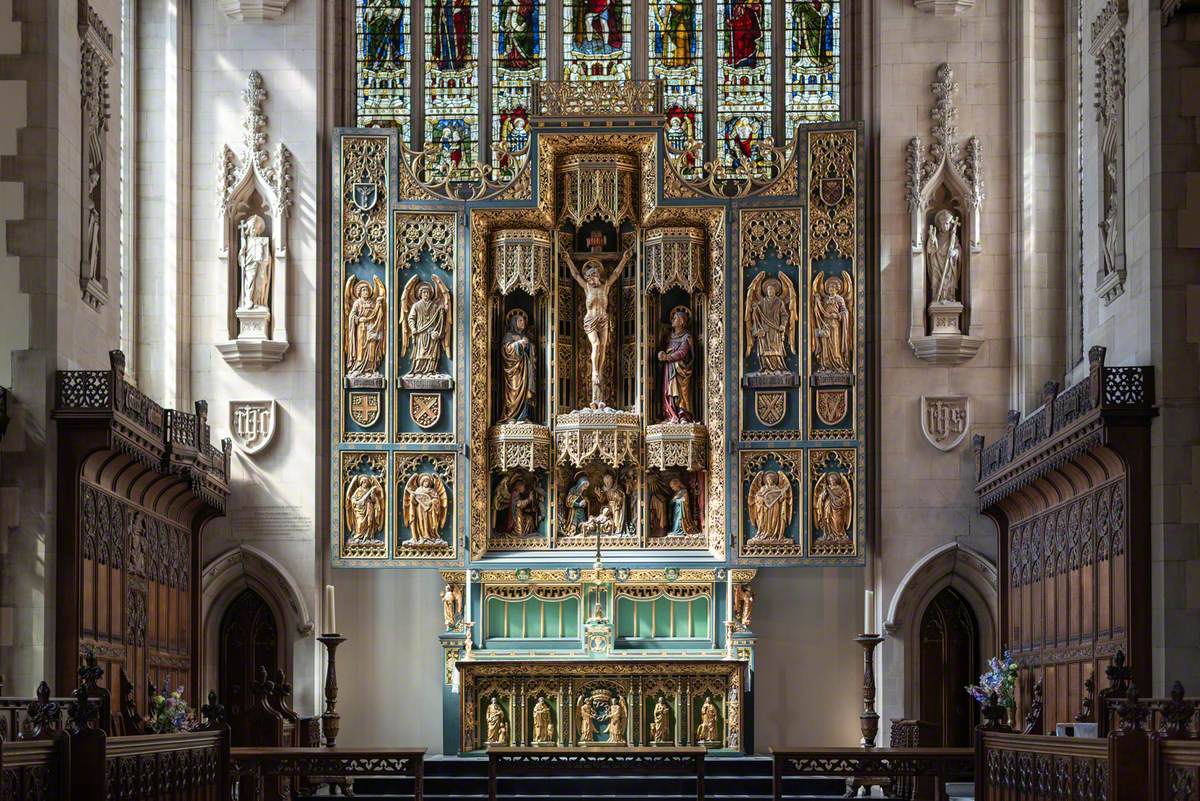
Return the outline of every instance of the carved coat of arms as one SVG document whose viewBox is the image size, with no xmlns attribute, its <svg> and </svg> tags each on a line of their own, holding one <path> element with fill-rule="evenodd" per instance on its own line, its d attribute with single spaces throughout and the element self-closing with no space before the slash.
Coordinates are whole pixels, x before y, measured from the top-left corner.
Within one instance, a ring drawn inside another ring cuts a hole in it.
<svg viewBox="0 0 1200 801">
<path fill-rule="evenodd" d="M 229 401 L 229 423 L 233 442 L 240 450 L 249 455 L 259 452 L 269 444 L 275 432 L 276 416 L 276 402 L 272 400 L 259 400 L 255 401 Z"/>
<path fill-rule="evenodd" d="M 780 423 L 786 414 L 787 398 L 785 391 L 763 391 L 754 393 L 754 409 L 756 417 L 761 424 L 771 427 Z"/>
<path fill-rule="evenodd" d="M 922 396 L 920 400 L 920 411 L 922 432 L 930 443 L 940 450 L 945 451 L 952 450 L 962 442 L 970 428 L 970 415 L 969 398 L 965 396 Z"/>
<path fill-rule="evenodd" d="M 351 392 L 349 399 L 349 416 L 355 423 L 363 428 L 371 428 L 377 421 L 381 412 L 380 394 L 372 392 Z"/>
<path fill-rule="evenodd" d="M 838 390 L 818 390 L 816 393 L 815 408 L 818 419 L 827 426 L 835 426 L 845 418 L 848 405 L 849 390 L 842 389 Z"/>
<path fill-rule="evenodd" d="M 378 188 L 376 184 L 372 183 L 357 183 L 352 186 L 351 197 L 353 204 L 363 213 L 369 212 L 375 205 L 378 199 Z"/>
<path fill-rule="evenodd" d="M 834 206 L 840 203 L 845 195 L 845 177 L 821 178 L 819 187 L 820 199 L 828 206 Z"/>
<path fill-rule="evenodd" d="M 410 414 L 415 424 L 424 429 L 429 429 L 436 425 L 440 419 L 442 410 L 441 403 L 441 395 L 436 393 L 425 394 L 421 393 L 413 393 L 410 397 Z"/>
</svg>

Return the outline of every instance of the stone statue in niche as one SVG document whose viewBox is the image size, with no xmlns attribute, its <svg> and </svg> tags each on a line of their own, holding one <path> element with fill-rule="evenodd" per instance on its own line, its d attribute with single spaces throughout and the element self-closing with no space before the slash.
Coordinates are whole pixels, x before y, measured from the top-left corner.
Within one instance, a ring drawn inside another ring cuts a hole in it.
<svg viewBox="0 0 1200 801">
<path fill-rule="evenodd" d="M 848 272 L 843 271 L 840 276 L 818 272 L 813 279 L 811 292 L 812 320 L 811 332 L 813 357 L 816 364 L 817 372 L 842 374 L 849 373 L 852 365 L 853 341 L 853 282 Z"/>
<path fill-rule="evenodd" d="M 498 532 L 511 536 L 523 537 L 535 535 L 542 518 L 542 505 L 543 497 L 540 486 L 533 474 L 523 470 L 516 470 L 502 478 L 497 487 L 493 507 L 496 511 L 495 527 Z"/>
<path fill-rule="evenodd" d="M 343 292 L 343 306 L 346 322 L 344 341 L 347 382 L 352 386 L 379 387 L 382 383 L 382 376 L 379 368 L 385 354 L 386 342 L 386 290 L 379 278 L 375 277 L 369 282 L 351 276 L 347 279 Z"/>
<path fill-rule="evenodd" d="M 679 537 L 700 534 L 699 516 L 696 501 L 699 489 L 691 485 L 695 482 L 686 474 L 673 472 L 661 477 L 652 475 L 648 481 L 652 491 L 651 502 L 652 513 L 663 535 L 670 537 Z"/>
<path fill-rule="evenodd" d="M 829 472 L 821 475 L 814 488 L 813 512 L 814 522 L 821 533 L 820 540 L 847 540 L 852 523 L 853 509 L 853 492 L 848 480 L 844 474 L 837 472 Z"/>
<path fill-rule="evenodd" d="M 751 626 L 753 604 L 755 599 L 755 594 L 751 586 L 745 583 L 734 584 L 733 605 L 733 616 L 735 621 L 742 629 L 749 630 Z"/>
<path fill-rule="evenodd" d="M 791 522 L 793 513 L 792 486 L 787 474 L 781 471 L 767 471 L 759 472 L 752 481 L 749 490 L 749 518 L 756 531 L 749 543 L 775 543 L 788 541 L 787 529 Z"/>
<path fill-rule="evenodd" d="M 508 313 L 506 331 L 501 343 L 501 363 L 503 374 L 503 406 L 499 423 L 528 422 L 532 415 L 537 382 L 536 365 L 536 350 L 527 314 L 523 310 L 517 309 Z"/>
<path fill-rule="evenodd" d="M 697 741 L 703 743 L 713 743 L 718 742 L 720 737 L 718 719 L 718 711 L 712 700 L 710 695 L 706 695 L 700 710 L 700 722 L 697 728 L 696 735 Z"/>
<path fill-rule="evenodd" d="M 579 742 L 595 742 L 597 733 L 596 718 L 596 712 L 590 698 L 585 695 L 580 694 L 576 707 L 580 721 Z"/>
<path fill-rule="evenodd" d="M 553 720 L 553 710 L 546 702 L 544 696 L 539 696 L 532 712 L 533 723 L 532 742 L 538 744 L 553 743 L 555 735 L 555 726 Z"/>
<path fill-rule="evenodd" d="M 628 716 L 623 697 L 618 695 L 615 701 L 610 705 L 608 713 L 608 731 L 610 743 L 626 743 L 626 723 Z"/>
<path fill-rule="evenodd" d="M 444 544 L 440 532 L 445 523 L 448 505 L 448 496 L 444 485 L 440 478 L 430 473 L 418 473 L 410 477 L 404 489 L 403 514 L 405 524 L 412 534 L 406 544 Z"/>
<path fill-rule="evenodd" d="M 463 591 L 460 585 L 446 584 L 440 597 L 441 601 L 445 626 L 448 631 L 455 631 L 462 616 Z"/>
<path fill-rule="evenodd" d="M 270 290 L 273 269 L 271 239 L 267 234 L 266 222 L 259 214 L 252 214 L 238 224 L 239 242 L 238 261 L 241 278 L 241 287 L 238 310 L 256 310 L 269 308 Z"/>
<path fill-rule="evenodd" d="M 84 240 L 84 260 L 87 278 L 99 280 L 102 274 L 101 252 L 102 244 L 102 225 L 100 208 L 102 192 L 101 182 L 102 168 L 96 157 L 89 148 L 87 190 L 84 200 L 86 206 Z"/>
<path fill-rule="evenodd" d="M 497 698 L 493 695 L 486 711 L 487 745 L 508 745 L 508 727 L 506 715 L 502 707 L 498 702 Z"/>
<path fill-rule="evenodd" d="M 600 500 L 602 509 L 607 509 L 609 518 L 616 533 L 623 532 L 626 526 L 626 494 L 619 486 L 616 475 L 611 472 L 605 472 L 602 478 L 602 485 L 597 489 L 596 493 Z"/>
<path fill-rule="evenodd" d="M 693 339 L 689 330 L 690 310 L 683 305 L 672 310 L 670 316 L 671 328 L 664 349 L 657 352 L 657 360 L 663 363 L 663 404 L 666 421 L 670 423 L 694 422 L 693 400 L 694 355 Z"/>
<path fill-rule="evenodd" d="M 1119 180 L 1117 160 L 1106 154 L 1104 162 L 1104 201 L 1103 216 L 1099 223 L 1101 238 L 1103 265 L 1102 264 L 1103 275 L 1109 275 L 1119 270 L 1118 255 L 1121 248 L 1119 227 L 1117 223 L 1120 206 L 1120 201 L 1118 192 Z"/>
<path fill-rule="evenodd" d="M 934 215 L 933 222 L 929 225 L 925 244 L 930 298 L 930 304 L 957 303 L 959 295 L 961 250 L 959 232 L 961 222 L 949 209 L 941 209 Z"/>
<path fill-rule="evenodd" d="M 402 353 L 410 357 L 410 369 L 401 381 L 405 387 L 418 389 L 449 388 L 451 377 L 438 369 L 443 350 L 448 357 L 452 355 L 453 305 L 451 294 L 442 280 L 435 275 L 428 283 L 415 276 L 406 283 L 401 300 Z"/>
<path fill-rule="evenodd" d="M 382 532 L 384 525 L 386 504 L 383 486 L 377 477 L 368 475 L 355 475 L 347 487 L 344 502 L 344 511 L 347 527 L 351 534 L 350 544 L 360 544 L 375 541 Z"/>
<path fill-rule="evenodd" d="M 765 380 L 766 376 L 795 380 L 786 363 L 788 353 L 796 353 L 798 306 L 795 288 L 789 277 L 783 274 L 773 275 L 761 272 L 751 280 L 746 297 L 746 326 L 745 337 L 746 355 L 756 354 L 758 371 L 750 376 L 752 386 L 776 385 L 779 381 Z"/>
<path fill-rule="evenodd" d="M 668 743 L 672 742 L 671 731 L 671 710 L 664 697 L 660 694 L 654 708 L 650 729 L 651 741 L 657 744 Z"/>
<path fill-rule="evenodd" d="M 603 264 L 597 259 L 590 259 L 585 262 L 581 271 L 569 254 L 564 253 L 563 257 L 573 278 L 584 292 L 585 313 L 583 324 L 591 349 L 590 367 L 592 398 L 591 407 L 597 409 L 606 407 L 603 391 L 603 377 L 610 343 L 615 327 L 613 314 L 609 307 L 609 291 L 620 277 L 626 265 L 633 254 L 633 250 L 627 250 L 607 278 L 603 276 Z"/>
<path fill-rule="evenodd" d="M 586 523 L 590 516 L 590 506 L 588 498 L 588 491 L 590 487 L 590 482 L 586 474 L 580 473 L 566 494 L 566 519 L 565 530 L 567 534 L 572 535 L 580 532 L 581 526 Z"/>
</svg>

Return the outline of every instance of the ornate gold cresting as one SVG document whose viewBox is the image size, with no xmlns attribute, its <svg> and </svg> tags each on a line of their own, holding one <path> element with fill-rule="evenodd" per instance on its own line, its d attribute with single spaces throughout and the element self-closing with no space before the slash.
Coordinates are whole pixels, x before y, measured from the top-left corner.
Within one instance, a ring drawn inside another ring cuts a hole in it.
<svg viewBox="0 0 1200 801">
<path fill-rule="evenodd" d="M 636 159 L 624 153 L 599 152 L 595 153 L 566 156 L 557 166 L 557 171 L 561 176 L 561 194 L 558 218 L 560 222 L 568 221 L 578 228 L 591 219 L 599 219 L 616 226 L 635 220 L 637 194 L 634 190 L 638 167 Z"/>
<path fill-rule="evenodd" d="M 689 293 L 703 291 L 706 258 L 704 229 L 690 226 L 649 228 L 643 240 L 645 285 L 647 290 L 661 292 L 677 287 Z"/>
<path fill-rule="evenodd" d="M 594 81 L 541 81 L 534 84 L 533 107 L 536 121 L 539 125 L 581 123 L 591 125 L 635 122 L 640 120 L 662 122 L 662 95 L 660 82 L 656 80 Z"/>
<path fill-rule="evenodd" d="M 504 296 L 520 288 L 531 296 L 549 291 L 551 238 L 546 231 L 533 228 L 499 230 L 495 233 L 492 244 L 492 258 L 491 271 L 495 290 Z"/>
</svg>

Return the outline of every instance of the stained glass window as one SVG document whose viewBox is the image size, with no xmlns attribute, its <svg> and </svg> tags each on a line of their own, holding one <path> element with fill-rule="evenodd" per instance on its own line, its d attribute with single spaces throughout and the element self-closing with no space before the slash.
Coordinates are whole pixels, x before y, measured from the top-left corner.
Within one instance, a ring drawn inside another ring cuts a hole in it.
<svg viewBox="0 0 1200 801">
<path fill-rule="evenodd" d="M 546 33 L 545 0 L 496 0 L 493 4 L 492 35 L 492 141 L 507 145 L 509 152 L 520 152 L 529 142 L 529 110 L 531 106 L 533 82 L 546 79 Z M 503 167 L 505 158 L 501 157 L 499 166 Z"/>
<path fill-rule="evenodd" d="M 784 0 L 787 4 L 785 12 L 788 40 L 787 46 L 786 123 L 785 129 L 790 141 L 797 125 L 812 122 L 838 120 L 840 115 L 840 0 Z"/>
<path fill-rule="evenodd" d="M 399 127 L 403 139 L 409 139 L 411 106 L 410 81 L 411 55 L 411 11 L 407 0 L 356 0 L 357 79 L 357 119 L 359 125 Z"/>
<path fill-rule="evenodd" d="M 569 80 L 626 80 L 631 78 L 632 37 L 630 27 L 631 11 L 628 0 L 564 0 L 563 13 L 563 51 L 564 79 Z"/>
<path fill-rule="evenodd" d="M 703 136 L 702 115 L 702 85 L 703 47 L 702 4 L 700 0 L 651 0 L 648 43 L 650 77 L 660 79 L 663 84 L 663 102 L 667 117 L 667 141 L 674 150 L 684 150 Z M 702 160 L 701 153 L 686 158 L 686 164 L 698 167 Z"/>
<path fill-rule="evenodd" d="M 425 141 L 438 147 L 428 167 L 427 178 L 459 177 L 468 168 L 477 165 L 479 156 L 478 15 L 475 0 L 425 0 L 426 38 L 424 79 Z"/>
<path fill-rule="evenodd" d="M 763 164 L 757 147 L 771 136 L 771 17 L 770 0 L 718 0 L 718 23 L 717 148 L 718 162 L 729 171 L 740 174 L 756 172 Z"/>
</svg>

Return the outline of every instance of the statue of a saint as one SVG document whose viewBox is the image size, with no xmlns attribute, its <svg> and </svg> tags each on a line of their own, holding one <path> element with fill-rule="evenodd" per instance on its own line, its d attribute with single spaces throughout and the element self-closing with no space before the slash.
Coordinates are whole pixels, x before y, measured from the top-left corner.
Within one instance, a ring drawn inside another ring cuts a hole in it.
<svg viewBox="0 0 1200 801">
<path fill-rule="evenodd" d="M 1119 181 L 1117 159 L 1106 156 L 1105 161 L 1104 202 L 1102 218 L 1099 223 L 1101 234 L 1102 255 L 1103 263 L 1102 267 L 1103 275 L 1107 276 L 1118 269 L 1117 259 L 1120 248 L 1120 231 L 1116 221 L 1119 210 Z"/>
<path fill-rule="evenodd" d="M 439 360 L 443 349 L 449 357 L 452 353 L 453 305 L 449 290 L 439 277 L 434 276 L 428 284 L 414 275 L 406 284 L 401 301 L 402 339 L 401 352 L 410 357 L 410 367 L 408 375 L 417 376 L 440 375 Z"/>
<path fill-rule="evenodd" d="M 553 710 L 546 702 L 543 696 L 539 696 L 532 712 L 533 729 L 532 736 L 532 742 L 540 744 L 553 742 L 555 735 L 555 726 L 553 720 Z"/>
<path fill-rule="evenodd" d="M 787 540 L 787 528 L 791 522 L 793 512 L 792 485 L 786 473 L 766 470 L 759 473 L 751 482 L 748 494 L 750 523 L 755 527 L 755 533 L 749 541 L 753 543 L 778 542 Z"/>
<path fill-rule="evenodd" d="M 672 494 L 670 500 L 670 525 L 666 532 L 667 536 L 680 536 L 698 534 L 700 530 L 691 493 L 688 487 L 677 475 L 669 480 L 668 486 Z"/>
<path fill-rule="evenodd" d="M 745 344 L 747 357 L 754 351 L 757 355 L 759 373 L 779 373 L 787 371 L 786 359 L 788 352 L 796 353 L 796 344 L 798 307 L 795 289 L 790 279 L 785 274 L 771 275 L 762 271 L 750 282 L 746 299 L 746 321 Z"/>
<path fill-rule="evenodd" d="M 447 631 L 454 631 L 461 616 L 462 604 L 462 589 L 456 585 L 446 584 L 441 594 L 441 598 L 444 622 Z"/>
<path fill-rule="evenodd" d="M 749 584 L 734 584 L 734 615 L 735 621 L 742 629 L 749 630 L 751 626 L 752 612 L 755 595 Z"/>
<path fill-rule="evenodd" d="M 254 214 L 249 216 L 238 225 L 239 245 L 238 261 L 241 272 L 241 294 L 238 308 L 244 310 L 268 308 L 269 304 L 269 295 L 272 276 L 273 259 L 270 236 L 266 236 L 266 223 L 260 215 Z"/>
<path fill-rule="evenodd" d="M 692 336 L 688 329 L 691 314 L 686 307 L 681 306 L 671 311 L 671 331 L 664 349 L 657 352 L 657 360 L 663 363 L 663 403 L 666 420 L 671 423 L 694 422 L 692 394 L 693 370 L 693 345 Z"/>
<path fill-rule="evenodd" d="M 445 523 L 448 505 L 448 498 L 446 489 L 440 478 L 430 473 L 420 473 L 412 475 L 406 484 L 404 492 L 403 511 L 404 521 L 411 533 L 411 538 L 406 542 L 418 544 L 442 543 L 440 532 Z"/>
<path fill-rule="evenodd" d="M 370 284 L 351 275 L 347 280 L 343 292 L 343 307 L 346 327 L 344 345 L 347 376 L 379 376 L 386 345 L 386 290 L 381 280 L 375 276 Z"/>
<path fill-rule="evenodd" d="M 818 540 L 846 540 L 852 523 L 853 513 L 853 491 L 844 473 L 830 472 L 822 475 L 814 487 L 813 515 L 816 526 L 822 533 Z"/>
<path fill-rule="evenodd" d="M 509 313 L 507 330 L 501 342 L 501 362 L 503 374 L 503 405 L 499 423 L 528 421 L 532 415 L 536 388 L 536 348 L 531 338 L 528 317 L 523 310 L 518 309 Z"/>
<path fill-rule="evenodd" d="M 594 742 L 596 738 L 596 713 L 590 699 L 581 694 L 577 706 L 579 717 L 579 742 Z"/>
<path fill-rule="evenodd" d="M 88 190 L 84 198 L 87 209 L 83 244 L 84 248 L 84 260 L 88 278 L 97 280 L 101 277 L 102 223 L 100 209 L 101 202 L 100 193 L 101 167 L 89 154 L 88 177 Z"/>
<path fill-rule="evenodd" d="M 633 250 L 627 250 L 607 278 L 602 276 L 602 265 L 599 260 L 590 259 L 584 263 L 582 273 L 568 253 L 563 255 L 572 276 L 584 292 L 585 312 L 583 326 L 591 348 L 591 370 L 592 408 L 605 408 L 602 390 L 605 367 L 611 338 L 615 328 L 613 316 L 609 308 L 609 291 L 620 277 L 627 263 L 633 254 Z"/>
<path fill-rule="evenodd" d="M 505 713 L 502 707 L 494 694 L 486 711 L 487 744 L 494 745 L 508 745 L 508 726 Z"/>
<path fill-rule="evenodd" d="M 608 715 L 608 727 L 609 743 L 626 743 L 626 731 L 627 711 L 622 697 L 618 695 L 615 701 L 610 705 Z"/>
<path fill-rule="evenodd" d="M 853 299 L 853 282 L 848 272 L 843 271 L 841 277 L 818 272 L 812 282 L 811 302 L 812 306 L 812 349 L 818 372 L 849 372 L 852 364 L 853 338 L 853 317 L 851 311 Z"/>
<path fill-rule="evenodd" d="M 603 509 L 607 509 L 612 523 L 612 527 L 615 533 L 621 533 L 626 527 L 626 494 L 618 484 L 616 476 L 610 472 L 606 472 L 602 478 L 602 487 L 597 489 L 597 493 Z"/>
<path fill-rule="evenodd" d="M 344 511 L 347 528 L 351 535 L 350 543 L 357 544 L 374 541 L 383 530 L 385 514 L 385 500 L 383 487 L 379 479 L 374 476 L 361 474 L 353 477 L 347 486 L 344 503 Z"/>
<path fill-rule="evenodd" d="M 497 487 L 493 507 L 496 511 L 496 530 L 511 536 L 527 536 L 535 534 L 542 518 L 541 491 L 535 477 L 523 470 L 518 470 L 503 477 Z"/>
<path fill-rule="evenodd" d="M 671 734 L 671 711 L 663 696 L 659 695 L 654 708 L 650 730 L 651 740 L 655 744 L 669 743 L 673 741 Z"/>
<path fill-rule="evenodd" d="M 958 231 L 960 226 L 959 220 L 949 209 L 942 209 L 937 212 L 928 228 L 925 247 L 930 298 L 930 303 L 953 303 L 958 301 L 959 281 L 959 263 L 961 255 Z"/>
<path fill-rule="evenodd" d="M 580 527 L 587 521 L 590 515 L 589 502 L 587 496 L 590 483 L 586 475 L 580 474 L 575 483 L 568 492 L 566 498 L 566 508 L 567 512 L 566 525 L 566 533 L 573 534 L 579 532 Z"/>
<path fill-rule="evenodd" d="M 707 694 L 700 710 L 700 721 L 696 733 L 697 741 L 707 743 L 719 742 L 720 738 L 718 719 L 718 711 L 711 699 Z"/>
</svg>

